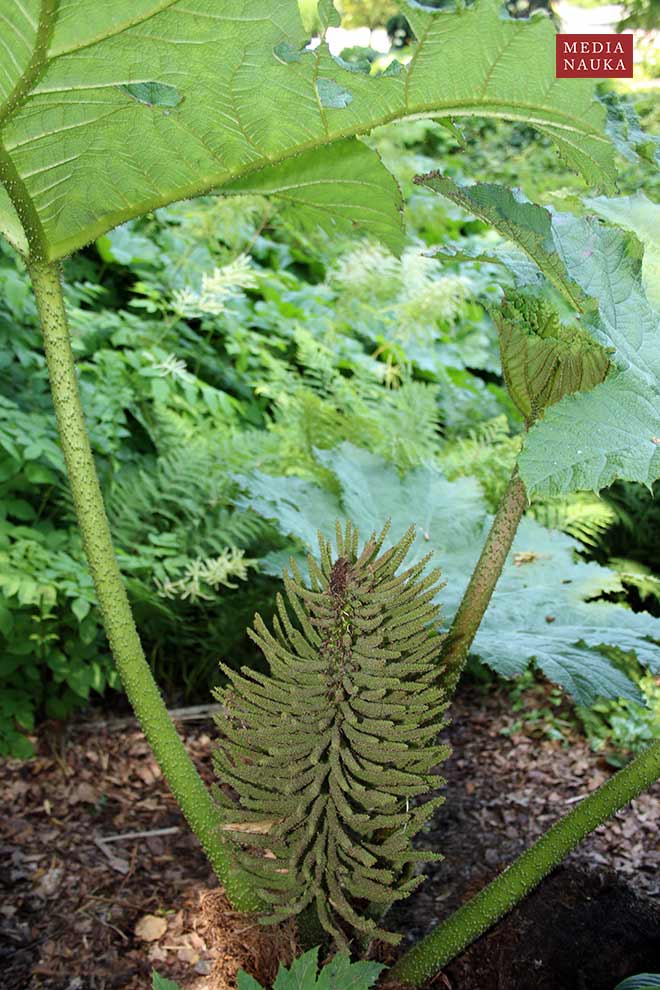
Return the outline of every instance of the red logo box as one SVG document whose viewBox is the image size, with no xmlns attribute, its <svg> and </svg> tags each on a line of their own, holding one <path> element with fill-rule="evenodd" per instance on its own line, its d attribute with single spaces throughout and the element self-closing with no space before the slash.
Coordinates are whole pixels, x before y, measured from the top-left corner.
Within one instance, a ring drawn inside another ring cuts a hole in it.
<svg viewBox="0 0 660 990">
<path fill-rule="evenodd" d="M 556 39 L 556 78 L 633 78 L 633 36 L 630 32 L 622 34 L 557 34 Z"/>
</svg>

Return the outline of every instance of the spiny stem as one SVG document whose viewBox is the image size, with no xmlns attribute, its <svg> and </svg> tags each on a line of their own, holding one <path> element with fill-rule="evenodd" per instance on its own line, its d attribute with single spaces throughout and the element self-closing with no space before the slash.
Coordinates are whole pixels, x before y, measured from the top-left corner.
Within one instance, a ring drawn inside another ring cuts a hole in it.
<svg viewBox="0 0 660 990">
<path fill-rule="evenodd" d="M 512 475 L 469 583 L 445 641 L 440 663 L 444 663 L 447 689 L 450 694 L 455 690 L 467 659 L 469 651 L 489 603 L 511 547 L 519 524 L 525 510 L 527 498 L 524 486 L 515 467 Z"/>
<path fill-rule="evenodd" d="M 440 970 L 533 890 L 539 883 L 581 840 L 660 777 L 660 741 L 657 741 L 597 790 L 588 796 L 567 815 L 559 821 L 488 886 L 464 905 L 403 956 L 388 973 L 388 978 L 406 985 L 419 986 Z"/>
<path fill-rule="evenodd" d="M 257 910 L 259 902 L 245 875 L 237 871 L 226 848 L 221 842 L 216 808 L 171 720 L 143 652 L 113 548 L 108 522 L 85 424 L 68 329 L 59 270 L 57 265 L 33 262 L 29 267 L 40 317 L 53 399 L 66 466 L 85 552 L 90 568 L 111 650 L 127 695 L 166 779 L 191 828 L 200 841 L 232 904 L 240 910 Z"/>
</svg>

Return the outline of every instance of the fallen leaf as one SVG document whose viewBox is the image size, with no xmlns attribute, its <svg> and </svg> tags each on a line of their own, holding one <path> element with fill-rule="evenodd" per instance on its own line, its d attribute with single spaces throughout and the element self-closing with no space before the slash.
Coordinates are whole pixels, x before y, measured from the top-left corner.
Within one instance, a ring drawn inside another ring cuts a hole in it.
<svg viewBox="0 0 660 990">
<path fill-rule="evenodd" d="M 72 791 L 69 798 L 69 803 L 72 804 L 82 803 L 95 804 L 97 801 L 97 793 L 91 785 L 83 782 L 77 785 Z"/>
<path fill-rule="evenodd" d="M 144 941 L 151 942 L 156 941 L 161 938 L 167 929 L 167 922 L 165 918 L 152 915 L 144 915 L 137 923 L 135 927 L 135 936 Z"/>
<path fill-rule="evenodd" d="M 54 896 L 60 886 L 64 870 L 60 867 L 52 867 L 40 878 L 35 892 L 40 896 L 47 898 Z"/>
<path fill-rule="evenodd" d="M 268 820 L 257 822 L 242 822 L 225 824 L 221 826 L 223 831 L 229 831 L 253 834 L 268 834 L 273 826 L 279 823 L 280 820 Z"/>
<path fill-rule="evenodd" d="M 155 765 L 141 765 L 135 768 L 135 772 L 140 779 L 148 786 L 154 783 L 160 776 L 160 769 Z"/>
<path fill-rule="evenodd" d="M 194 950 L 193 948 L 184 946 L 177 951 L 177 958 L 181 961 L 193 965 L 199 961 L 199 953 Z"/>
</svg>

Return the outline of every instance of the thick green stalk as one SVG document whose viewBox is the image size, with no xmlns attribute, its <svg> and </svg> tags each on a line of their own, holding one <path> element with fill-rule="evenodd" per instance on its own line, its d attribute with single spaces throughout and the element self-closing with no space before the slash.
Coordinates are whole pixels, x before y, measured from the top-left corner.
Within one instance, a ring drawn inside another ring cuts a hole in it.
<svg viewBox="0 0 660 990">
<path fill-rule="evenodd" d="M 532 891 L 547 874 L 586 836 L 660 777 L 660 741 L 657 741 L 597 790 L 583 799 L 572 811 L 557 823 L 490 884 L 403 956 L 388 973 L 388 977 L 406 985 L 418 986 L 441 969 Z"/>
<path fill-rule="evenodd" d="M 445 641 L 441 661 L 445 666 L 446 685 L 450 694 L 455 690 L 467 659 L 470 648 L 489 603 L 511 547 L 527 503 L 527 496 L 516 466 L 512 475 L 469 583 Z"/>
<path fill-rule="evenodd" d="M 57 265 L 35 262 L 29 266 L 40 317 L 53 399 L 66 466 L 72 491 L 76 514 L 110 646 L 127 695 L 166 779 L 191 828 L 199 839 L 232 904 L 240 910 L 257 910 L 260 903 L 244 876 L 235 869 L 229 853 L 221 841 L 215 805 L 193 764 L 171 720 L 143 652 L 113 548 L 110 531 L 85 424 L 67 323 L 59 270 Z"/>
</svg>

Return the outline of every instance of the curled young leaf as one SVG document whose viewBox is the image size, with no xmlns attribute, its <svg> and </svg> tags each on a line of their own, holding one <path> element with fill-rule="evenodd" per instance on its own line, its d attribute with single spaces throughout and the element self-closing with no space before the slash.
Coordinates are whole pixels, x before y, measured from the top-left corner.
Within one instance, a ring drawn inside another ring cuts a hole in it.
<svg viewBox="0 0 660 990">
<path fill-rule="evenodd" d="M 554 307 L 542 297 L 519 292 L 510 292 L 500 307 L 494 310 L 493 315 L 498 329 L 503 372 L 510 396 L 527 422 L 534 421 L 549 407 L 565 396 L 576 392 L 589 390 L 606 379 L 610 366 L 609 352 L 579 326 L 562 324 Z"/>
</svg>

